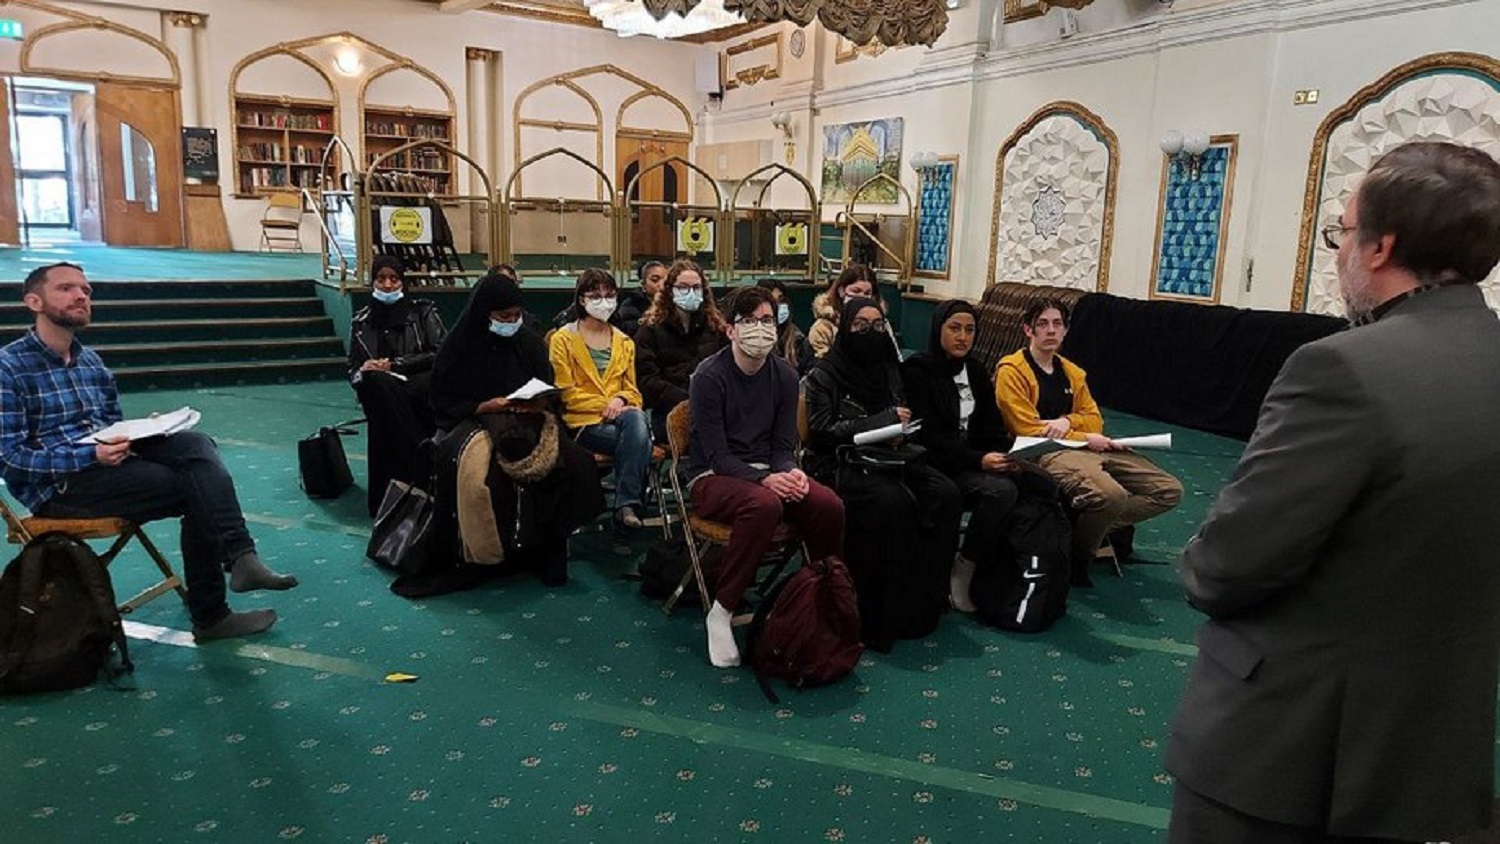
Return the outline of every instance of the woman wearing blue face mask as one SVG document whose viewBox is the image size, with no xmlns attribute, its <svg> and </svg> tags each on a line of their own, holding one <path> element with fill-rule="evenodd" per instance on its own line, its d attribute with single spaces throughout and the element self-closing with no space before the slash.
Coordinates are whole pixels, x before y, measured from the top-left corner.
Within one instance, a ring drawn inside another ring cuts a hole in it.
<svg viewBox="0 0 1500 844">
<path fill-rule="evenodd" d="M 817 362 L 816 354 L 808 338 L 791 319 L 790 306 L 786 287 L 779 279 L 766 278 L 757 282 L 758 286 L 769 291 L 775 303 L 777 320 L 777 340 L 773 352 L 794 368 L 800 377 L 806 376 Z"/>
<path fill-rule="evenodd" d="M 406 297 L 400 259 L 379 255 L 372 264 L 372 301 L 354 315 L 348 357 L 348 374 L 368 421 L 367 453 L 369 477 L 366 503 L 373 517 L 390 479 L 419 483 L 423 466 L 416 456 L 416 444 L 432 435 L 435 425 L 427 398 L 430 370 L 446 332 L 433 301 Z"/>
<path fill-rule="evenodd" d="M 533 571 L 550 585 L 566 582 L 567 535 L 597 514 L 604 502 L 593 479 L 593 459 L 563 432 L 556 394 L 525 401 L 506 398 L 533 379 L 554 384 L 554 373 L 542 338 L 525 326 L 521 290 L 514 280 L 495 270 L 476 285 L 461 317 L 439 352 L 432 376 L 431 400 L 443 432 L 437 445 L 432 475 L 420 485 L 432 492 L 437 503 L 428 551 L 432 570 L 398 579 L 391 589 L 406 597 L 421 597 L 473 587 L 497 574 L 521 570 Z"/>
<path fill-rule="evenodd" d="M 637 350 L 636 371 L 645 406 L 651 410 L 652 432 L 656 442 L 666 443 L 665 417 L 678 403 L 687 400 L 689 379 L 699 363 L 726 345 L 725 324 L 699 266 L 690 260 L 678 260 L 668 269 L 665 283 L 641 321 L 635 336 Z"/>
</svg>

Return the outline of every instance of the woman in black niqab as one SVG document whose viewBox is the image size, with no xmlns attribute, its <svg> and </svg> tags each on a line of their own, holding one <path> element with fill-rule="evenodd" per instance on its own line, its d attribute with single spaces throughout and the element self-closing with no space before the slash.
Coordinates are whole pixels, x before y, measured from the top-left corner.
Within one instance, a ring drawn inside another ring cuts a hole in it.
<svg viewBox="0 0 1500 844">
<path fill-rule="evenodd" d="M 440 428 L 447 430 L 480 411 L 481 405 L 510 394 L 533 378 L 552 384 L 554 375 L 543 339 L 520 324 L 524 313 L 520 288 L 514 281 L 500 274 L 492 273 L 481 280 L 473 291 L 459 320 L 439 351 L 432 379 L 432 403 Z M 514 323 L 516 328 L 495 328 Z M 496 330 L 513 332 L 503 337 Z"/>
</svg>

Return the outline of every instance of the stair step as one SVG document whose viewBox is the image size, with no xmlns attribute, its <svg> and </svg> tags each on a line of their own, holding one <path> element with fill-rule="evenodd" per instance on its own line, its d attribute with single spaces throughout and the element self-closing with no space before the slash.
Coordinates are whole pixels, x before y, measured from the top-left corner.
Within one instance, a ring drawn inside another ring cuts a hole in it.
<svg viewBox="0 0 1500 844">
<path fill-rule="evenodd" d="M 282 383 L 311 380 L 343 380 L 345 358 L 334 357 L 209 364 L 174 364 L 137 367 L 123 367 L 113 370 L 120 388 L 129 390 L 152 389 L 181 389 L 238 384 Z"/>
<path fill-rule="evenodd" d="M 333 336 L 332 319 L 326 316 L 254 319 L 180 320 L 105 322 L 93 323 L 80 334 L 81 341 L 91 346 L 150 341 L 174 342 L 208 340 Z M 21 327 L 0 327 L 0 345 L 24 334 Z"/>
<path fill-rule="evenodd" d="M 272 339 L 264 338 L 199 342 L 136 343 L 91 346 L 110 367 L 141 367 L 174 364 L 205 364 L 244 361 L 256 362 L 283 359 L 327 358 L 343 355 L 344 348 L 336 336 L 321 336 Z"/>
<path fill-rule="evenodd" d="M 93 305 L 93 323 L 119 322 L 167 321 L 183 317 L 191 319 L 266 318 L 302 316 L 318 316 L 324 313 L 321 301 L 314 297 L 253 297 L 217 299 L 189 298 L 95 301 Z M 26 328 L 35 322 L 33 313 L 22 302 L 0 303 L 0 326 Z"/>
<path fill-rule="evenodd" d="M 194 299 L 316 297 L 314 279 L 280 279 L 117 281 L 90 279 L 96 306 L 101 302 L 140 299 Z M 0 301 L 13 302 L 21 299 L 22 282 L 0 282 Z"/>
</svg>

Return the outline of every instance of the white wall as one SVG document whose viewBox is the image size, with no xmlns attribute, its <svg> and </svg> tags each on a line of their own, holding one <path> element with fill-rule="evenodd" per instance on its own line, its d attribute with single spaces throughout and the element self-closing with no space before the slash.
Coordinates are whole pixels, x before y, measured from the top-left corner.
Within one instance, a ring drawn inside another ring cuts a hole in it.
<svg viewBox="0 0 1500 844">
<path fill-rule="evenodd" d="M 926 284 L 936 295 L 980 295 L 989 259 L 996 154 L 1003 141 L 1038 108 L 1057 100 L 1074 100 L 1100 115 L 1119 138 L 1120 160 L 1109 291 L 1144 298 L 1151 280 L 1162 158 L 1156 142 L 1170 128 L 1240 136 L 1221 289 L 1223 303 L 1282 310 L 1290 305 L 1310 148 L 1319 122 L 1357 91 L 1400 64 L 1430 53 L 1454 50 L 1493 54 L 1500 25 L 1500 0 L 1237 0 L 1179 0 L 1169 7 L 1150 0 L 1098 2 L 1077 13 L 1078 34 L 1059 39 L 1060 9 L 1033 20 L 1001 25 L 992 17 L 999 0 L 979 0 L 954 13 L 948 31 L 933 49 L 904 48 L 842 64 L 833 63 L 833 38 L 816 26 L 808 28 L 811 60 L 784 68 L 783 78 L 728 93 L 722 111 L 708 116 L 711 140 L 772 138 L 769 112 L 789 101 L 802 108 L 808 139 L 799 139 L 798 165 L 816 183 L 819 126 L 829 123 L 900 116 L 906 119 L 905 155 L 918 150 L 960 154 L 952 282 Z M 1305 88 L 1320 88 L 1319 103 L 1294 107 L 1291 94 Z M 904 167 L 902 180 L 914 191 L 916 175 Z M 1246 290 L 1248 268 L 1253 260 L 1253 284 Z"/>
</svg>

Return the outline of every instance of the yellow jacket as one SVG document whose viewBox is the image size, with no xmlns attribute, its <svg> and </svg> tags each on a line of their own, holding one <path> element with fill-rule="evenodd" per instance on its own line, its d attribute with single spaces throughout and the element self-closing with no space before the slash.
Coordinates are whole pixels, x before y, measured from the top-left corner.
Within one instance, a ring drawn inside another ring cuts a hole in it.
<svg viewBox="0 0 1500 844">
<path fill-rule="evenodd" d="M 1022 350 L 1018 351 L 1001 359 L 996 369 L 995 384 L 995 396 L 1007 429 L 1015 436 L 1042 436 L 1043 424 L 1037 412 L 1039 383 Z M 1084 440 L 1088 433 L 1103 434 L 1103 418 L 1087 386 L 1085 371 L 1058 355 L 1054 359 L 1063 369 L 1073 393 L 1073 412 L 1068 415 L 1070 429 L 1063 439 Z"/>
<path fill-rule="evenodd" d="M 642 407 L 642 397 L 636 385 L 635 364 L 635 347 L 633 341 L 617 328 L 612 330 L 611 359 L 602 376 L 595 366 L 582 335 L 575 321 L 560 328 L 552 334 L 549 352 L 557 386 L 561 389 L 564 407 L 563 422 L 573 429 L 602 422 L 602 409 L 615 397 L 623 398 L 629 407 Z"/>
</svg>

